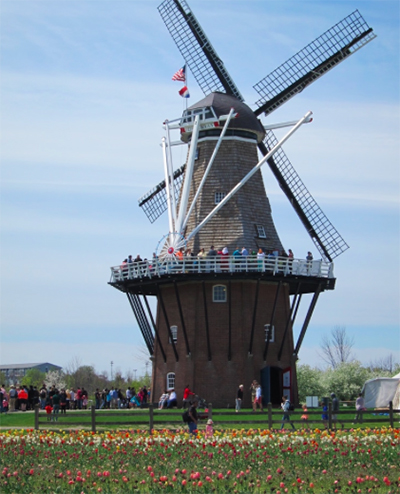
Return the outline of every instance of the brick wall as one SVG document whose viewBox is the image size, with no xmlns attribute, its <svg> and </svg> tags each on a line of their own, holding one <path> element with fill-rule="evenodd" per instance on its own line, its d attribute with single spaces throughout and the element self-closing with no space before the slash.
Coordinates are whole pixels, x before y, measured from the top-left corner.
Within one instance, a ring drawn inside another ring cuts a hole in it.
<svg viewBox="0 0 400 494">
<path fill-rule="evenodd" d="M 213 282 L 206 282 L 205 286 L 209 332 L 209 348 L 207 342 L 206 321 L 202 282 L 181 283 L 178 288 L 190 350 L 188 356 L 174 286 L 162 287 L 162 295 L 169 324 L 178 326 L 178 339 L 176 345 L 179 361 L 176 361 L 164 316 L 158 304 L 157 324 L 167 361 L 164 362 L 159 348 L 156 343 L 153 371 L 153 395 L 156 400 L 165 389 L 167 372 L 175 372 L 175 387 L 180 401 L 184 387 L 188 384 L 197 393 L 215 406 L 234 407 L 236 392 L 239 384 L 243 384 L 245 389 L 244 406 L 250 406 L 250 393 L 248 389 L 254 378 L 260 381 L 260 371 L 268 365 L 282 369 L 292 367 L 293 379 L 292 396 L 297 396 L 297 391 L 293 355 L 293 339 L 291 326 L 286 336 L 280 361 L 278 355 L 290 310 L 288 289 L 285 285 L 281 286 L 275 313 L 275 340 L 269 344 L 267 358 L 264 362 L 265 336 L 264 325 L 269 324 L 276 296 L 278 283 L 260 282 L 257 307 L 255 312 L 253 344 L 249 355 L 257 286 L 257 281 L 231 281 L 231 346 L 229 350 L 229 302 L 217 303 L 212 301 Z M 281 382 L 273 382 L 272 386 L 281 388 Z M 228 288 L 228 281 L 222 283 Z"/>
</svg>

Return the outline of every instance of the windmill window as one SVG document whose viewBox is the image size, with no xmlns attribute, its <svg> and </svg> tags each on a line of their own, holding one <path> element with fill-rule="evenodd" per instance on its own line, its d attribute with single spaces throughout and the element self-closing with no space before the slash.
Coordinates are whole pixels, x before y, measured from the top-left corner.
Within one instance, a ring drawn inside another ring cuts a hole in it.
<svg viewBox="0 0 400 494">
<path fill-rule="evenodd" d="M 193 123 L 196 115 L 199 115 L 200 120 L 204 120 L 211 119 L 217 120 L 217 118 L 212 108 L 210 107 L 203 107 L 205 108 L 200 108 L 192 110 L 188 110 L 184 111 L 180 124 L 180 125 Z"/>
<path fill-rule="evenodd" d="M 266 238 L 266 233 L 264 227 L 261 225 L 256 225 L 256 227 L 257 233 L 259 238 Z"/>
<path fill-rule="evenodd" d="M 172 338 L 175 344 L 177 341 L 177 335 L 178 327 L 175 325 L 174 325 L 170 327 L 170 331 L 171 331 Z M 169 343 L 171 343 L 171 337 L 169 340 Z"/>
<path fill-rule="evenodd" d="M 215 192 L 215 204 L 219 204 L 224 198 L 226 196 L 226 192 Z"/>
<path fill-rule="evenodd" d="M 272 326 L 269 324 L 265 324 L 267 325 L 264 325 L 265 336 L 265 340 L 267 343 L 268 339 L 270 343 L 274 342 L 274 336 L 275 330 L 273 324 Z"/>
<path fill-rule="evenodd" d="M 175 388 L 175 373 L 171 372 L 167 374 L 166 381 L 166 386 L 167 390 L 171 390 Z"/>
<path fill-rule="evenodd" d="M 213 286 L 213 302 L 222 303 L 227 301 L 227 293 L 226 286 L 224 285 L 217 285 Z"/>
</svg>

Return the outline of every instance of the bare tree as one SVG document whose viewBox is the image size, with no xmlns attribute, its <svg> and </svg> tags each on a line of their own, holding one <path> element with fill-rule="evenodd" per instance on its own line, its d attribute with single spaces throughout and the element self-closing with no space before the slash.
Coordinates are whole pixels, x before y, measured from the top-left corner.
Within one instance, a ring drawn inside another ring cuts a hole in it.
<svg viewBox="0 0 400 494">
<path fill-rule="evenodd" d="M 354 345 L 354 339 L 349 337 L 344 326 L 335 326 L 331 331 L 329 336 L 324 336 L 320 345 L 321 351 L 320 355 L 323 360 L 334 369 L 336 368 L 342 363 L 348 362 L 352 360 L 351 352 Z"/>
<path fill-rule="evenodd" d="M 376 372 L 376 371 L 380 372 L 381 371 L 387 373 L 389 376 L 395 373 L 395 371 L 399 368 L 400 364 L 395 359 L 392 353 L 391 353 L 385 357 L 380 358 L 370 362 L 368 367 L 369 367 L 371 371 Z"/>
</svg>

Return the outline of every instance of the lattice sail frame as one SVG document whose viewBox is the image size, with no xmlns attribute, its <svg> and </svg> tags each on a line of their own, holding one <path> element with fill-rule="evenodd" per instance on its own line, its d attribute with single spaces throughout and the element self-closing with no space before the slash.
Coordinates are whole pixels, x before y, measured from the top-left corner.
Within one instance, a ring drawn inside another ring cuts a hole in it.
<svg viewBox="0 0 400 494">
<path fill-rule="evenodd" d="M 330 260 L 338 256 L 348 249 L 348 245 L 323 212 L 306 187 L 281 147 L 273 154 L 273 160 L 282 177 L 289 188 L 294 198 L 300 206 L 313 230 L 308 232 L 323 259 L 327 260 L 327 253 L 330 255 Z M 268 149 L 272 149 L 278 141 L 276 137 L 272 131 L 267 131 L 264 141 Z M 315 233 L 318 235 L 319 241 L 315 238 Z M 322 249 L 321 242 L 326 249 Z M 304 226 L 308 229 L 308 224 Z"/>
<path fill-rule="evenodd" d="M 164 179 L 163 181 L 149 191 L 139 199 L 139 205 L 143 210 L 151 223 L 154 223 L 167 209 L 166 184 Z M 173 183 L 174 183 L 175 200 L 178 201 L 179 196 L 184 176 L 185 164 L 175 171 Z"/>
<path fill-rule="evenodd" d="M 209 40 L 205 34 L 193 13 L 185 0 L 181 0 L 178 2 L 174 0 L 165 0 L 158 8 L 160 14 L 171 36 L 199 86 L 205 95 L 218 91 L 233 95 L 241 101 L 245 101 L 241 94 Z"/>
<path fill-rule="evenodd" d="M 376 37 L 357 9 L 313 41 L 255 85 L 253 87 L 261 97 L 255 104 L 259 107 L 255 112 L 256 116 L 264 112 L 266 116 L 302 90 Z"/>
<path fill-rule="evenodd" d="M 331 28 L 254 86 L 262 97 L 256 102 L 259 106 L 254 115 L 268 114 L 309 85 L 328 71 L 376 37 L 357 9 Z M 204 94 L 219 91 L 233 95 L 243 102 L 243 98 L 185 0 L 164 0 L 158 9 L 162 18 L 174 41 Z M 303 183 L 283 151 L 279 150 L 268 162 L 275 176 L 323 258 L 330 261 L 349 248 L 347 244 L 324 214 Z M 152 223 L 167 209 L 165 187 L 162 181 L 158 186 L 145 195 L 139 202 Z M 270 130 L 264 142 L 259 144 L 260 151 L 265 155 L 277 140 Z M 176 192 L 180 190 L 183 178 L 179 175 Z"/>
</svg>

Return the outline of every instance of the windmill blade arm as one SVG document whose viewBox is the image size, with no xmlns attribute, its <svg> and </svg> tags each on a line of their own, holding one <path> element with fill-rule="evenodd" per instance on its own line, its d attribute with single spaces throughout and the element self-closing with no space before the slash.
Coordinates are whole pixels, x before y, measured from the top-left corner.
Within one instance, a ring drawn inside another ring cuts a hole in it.
<svg viewBox="0 0 400 494">
<path fill-rule="evenodd" d="M 299 217 L 323 258 L 331 262 L 336 257 L 349 248 L 347 244 L 328 219 L 309 192 L 282 149 L 279 149 L 267 162 L 286 196 Z M 269 130 L 266 135 L 265 141 L 259 144 L 259 148 L 264 157 L 272 147 L 276 144 L 277 140 L 273 132 Z"/>
<path fill-rule="evenodd" d="M 166 194 L 166 184 L 164 179 L 163 181 L 149 191 L 139 199 L 139 205 L 143 210 L 151 223 L 153 223 L 168 209 Z M 179 169 L 175 170 L 173 177 L 174 177 L 174 188 L 176 201 L 178 199 L 182 184 L 184 171 L 186 165 L 182 165 Z"/>
<path fill-rule="evenodd" d="M 159 12 L 169 32 L 180 52 L 183 58 L 190 69 L 199 86 L 205 95 L 215 91 L 225 92 L 234 96 L 243 102 L 243 98 L 216 52 L 187 3 L 183 0 L 164 0 L 158 7 Z"/>
<path fill-rule="evenodd" d="M 358 11 L 355 11 L 323 34 L 259 82 L 254 87 L 261 97 L 256 103 L 258 107 L 254 114 L 258 115 L 270 113 L 354 53 L 376 37 L 372 29 L 366 23 Z"/>
</svg>

